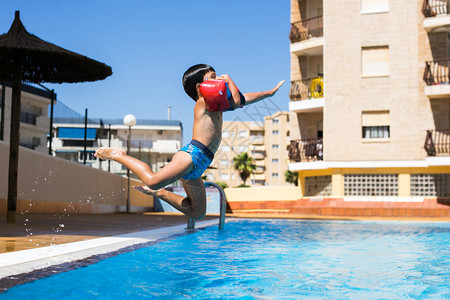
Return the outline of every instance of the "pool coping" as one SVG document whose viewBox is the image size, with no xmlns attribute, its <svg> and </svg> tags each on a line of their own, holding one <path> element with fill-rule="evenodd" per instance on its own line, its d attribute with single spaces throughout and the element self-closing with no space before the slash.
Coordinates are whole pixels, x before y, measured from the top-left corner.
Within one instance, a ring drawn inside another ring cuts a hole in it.
<svg viewBox="0 0 450 300">
<path fill-rule="evenodd" d="M 186 224 L 168 227 L 130 233 L 107 237 L 103 237 L 81 241 L 32 249 L 28 249 L 0 254 L 0 280 L 10 277 L 14 278 L 17 275 L 33 272 L 50 267 L 81 260 L 86 259 L 90 257 L 118 251 L 125 248 L 166 239 L 170 237 L 195 231 L 186 229 Z M 196 229 L 200 229 L 218 224 L 218 220 L 196 221 Z"/>
</svg>

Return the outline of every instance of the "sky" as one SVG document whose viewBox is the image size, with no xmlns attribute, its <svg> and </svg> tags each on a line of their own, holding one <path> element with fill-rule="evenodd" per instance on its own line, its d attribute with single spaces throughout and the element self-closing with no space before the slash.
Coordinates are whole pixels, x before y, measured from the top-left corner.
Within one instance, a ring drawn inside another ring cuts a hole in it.
<svg viewBox="0 0 450 300">
<path fill-rule="evenodd" d="M 21 20 L 28 32 L 46 41 L 104 63 L 112 67 L 113 75 L 102 81 L 71 84 L 43 84 L 57 93 L 57 99 L 81 114 L 87 109 L 89 118 L 122 118 L 127 114 L 135 115 L 139 124 L 139 119 L 157 119 L 164 120 L 168 118 L 167 107 L 171 105 L 171 119 L 182 121 L 184 143 L 188 142 L 192 135 L 194 101 L 185 94 L 181 82 L 182 75 L 190 66 L 200 63 L 206 63 L 214 67 L 218 74 L 228 74 L 242 92 L 253 92 L 271 89 L 282 79 L 287 81 L 274 97 L 236 111 L 224 113 L 224 120 L 262 121 L 264 116 L 280 110 L 288 111 L 290 66 L 289 40 L 290 20 L 290 0 L 229 0 L 225 1 L 179 0 L 164 1 L 158 0 L 95 0 L 59 1 L 41 0 L 2 0 L 0 12 L 0 34 L 6 33 L 12 24 L 15 10 L 20 10 Z"/>
</svg>

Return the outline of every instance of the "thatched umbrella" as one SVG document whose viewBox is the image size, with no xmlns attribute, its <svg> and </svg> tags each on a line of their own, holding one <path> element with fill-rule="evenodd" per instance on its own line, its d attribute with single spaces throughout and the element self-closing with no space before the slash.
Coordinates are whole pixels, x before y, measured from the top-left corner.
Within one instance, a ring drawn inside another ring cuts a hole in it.
<svg viewBox="0 0 450 300">
<path fill-rule="evenodd" d="M 15 216 L 17 200 L 18 157 L 19 141 L 20 115 L 21 82 L 40 83 L 44 82 L 57 83 L 69 82 L 70 83 L 101 80 L 112 74 L 111 68 L 104 64 L 81 55 L 67 50 L 42 40 L 26 31 L 20 19 L 20 12 L 16 11 L 14 20 L 8 32 L 0 36 L 0 81 L 12 81 L 12 100 L 10 146 L 7 210 L 7 222 L 15 222 Z"/>
</svg>

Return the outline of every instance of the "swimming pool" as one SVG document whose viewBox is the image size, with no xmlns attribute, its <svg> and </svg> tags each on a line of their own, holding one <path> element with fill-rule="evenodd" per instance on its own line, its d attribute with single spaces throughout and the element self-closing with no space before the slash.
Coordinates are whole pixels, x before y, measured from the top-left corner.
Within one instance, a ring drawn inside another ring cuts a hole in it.
<svg viewBox="0 0 450 300">
<path fill-rule="evenodd" d="M 104 299 L 153 297 L 158 299 L 205 298 L 277 298 L 334 298 L 349 299 L 450 298 L 450 223 L 435 222 L 319 221 L 280 220 L 233 220 L 228 222 L 224 231 L 218 231 L 216 226 L 197 231 L 103 260 L 97 263 L 11 288 L 0 295 L 0 299 L 35 299 L 43 296 L 47 299 L 87 299 L 100 297 Z"/>
</svg>

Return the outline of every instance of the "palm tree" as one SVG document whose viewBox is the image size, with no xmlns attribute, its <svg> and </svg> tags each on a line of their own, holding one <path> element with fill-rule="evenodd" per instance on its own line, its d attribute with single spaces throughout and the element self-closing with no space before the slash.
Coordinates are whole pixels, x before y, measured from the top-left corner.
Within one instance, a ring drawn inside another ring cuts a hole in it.
<svg viewBox="0 0 450 300">
<path fill-rule="evenodd" d="M 234 165 L 235 171 L 236 169 L 239 173 L 239 174 L 245 185 L 247 179 L 248 179 L 255 169 L 255 166 L 253 158 L 249 156 L 247 152 L 242 152 L 237 156 L 233 158 Z"/>
<path fill-rule="evenodd" d="M 286 182 L 290 183 L 294 183 L 296 187 L 297 185 L 298 187 L 298 172 L 293 172 L 287 169 L 284 175 L 285 175 Z"/>
</svg>

